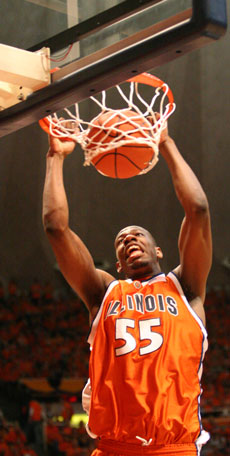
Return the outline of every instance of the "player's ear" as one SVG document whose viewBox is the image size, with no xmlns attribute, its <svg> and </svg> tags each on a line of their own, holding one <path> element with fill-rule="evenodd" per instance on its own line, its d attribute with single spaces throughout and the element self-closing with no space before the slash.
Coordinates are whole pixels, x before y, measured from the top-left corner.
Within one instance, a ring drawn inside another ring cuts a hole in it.
<svg viewBox="0 0 230 456">
<path fill-rule="evenodd" d="M 163 253 L 160 247 L 155 247 L 156 255 L 158 259 L 162 259 L 163 257 Z"/>
<path fill-rule="evenodd" d="M 116 268 L 118 273 L 121 273 L 122 272 L 122 268 L 119 261 L 117 261 L 116 264 Z"/>
</svg>

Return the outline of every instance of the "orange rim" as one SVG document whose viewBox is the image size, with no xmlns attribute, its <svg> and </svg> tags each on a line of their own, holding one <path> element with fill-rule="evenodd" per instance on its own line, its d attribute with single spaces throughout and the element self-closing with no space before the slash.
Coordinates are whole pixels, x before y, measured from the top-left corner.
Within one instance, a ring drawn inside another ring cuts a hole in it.
<svg viewBox="0 0 230 456">
<path fill-rule="evenodd" d="M 47 133 L 50 134 L 50 124 L 49 120 L 45 117 L 45 118 L 39 120 L 39 124 L 42 129 Z"/>
<path fill-rule="evenodd" d="M 143 73 L 141 74 L 133 77 L 127 80 L 127 82 L 135 82 L 144 84 L 149 85 L 156 88 L 158 87 L 162 88 L 163 91 L 166 92 L 166 86 L 168 87 L 167 96 L 170 105 L 169 108 L 169 113 L 173 110 L 174 106 L 174 97 L 172 92 L 169 86 L 161 80 L 155 76 L 152 75 L 148 73 Z M 39 120 L 39 124 L 40 126 L 47 134 L 52 135 L 50 131 L 50 123 L 49 119 L 46 117 Z M 55 68 L 54 67 L 53 72 L 58 70 L 60 68 Z"/>
<path fill-rule="evenodd" d="M 50 128 L 50 122 L 48 118 L 46 117 L 41 119 L 40 119 L 38 123 L 39 123 L 40 127 L 48 134 L 51 136 L 56 137 L 60 140 L 62 141 L 66 141 L 67 140 L 72 141 L 73 139 L 67 135 L 61 136 L 58 135 L 58 128 L 53 130 L 53 134 L 51 133 Z"/>
<path fill-rule="evenodd" d="M 148 73 L 142 73 L 142 74 L 135 76 L 134 77 L 129 79 L 127 82 L 136 82 L 141 83 L 155 87 L 160 87 L 165 93 L 166 89 L 165 84 L 167 85 L 168 89 L 167 95 L 170 105 L 170 112 L 172 111 L 174 102 L 174 97 L 172 92 L 168 85 L 158 78 Z"/>
</svg>

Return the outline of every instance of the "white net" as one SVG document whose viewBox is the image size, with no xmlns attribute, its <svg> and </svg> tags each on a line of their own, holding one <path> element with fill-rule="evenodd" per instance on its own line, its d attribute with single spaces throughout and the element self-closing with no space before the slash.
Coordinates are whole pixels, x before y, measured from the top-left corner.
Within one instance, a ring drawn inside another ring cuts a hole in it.
<svg viewBox="0 0 230 456">
<path fill-rule="evenodd" d="M 80 116 L 78 103 L 74 105 L 74 114 L 67 108 L 64 109 L 67 118 L 60 118 L 55 114 L 46 118 L 49 125 L 49 134 L 59 138 L 70 138 L 79 143 L 84 152 L 85 161 L 83 165 L 90 165 L 93 158 L 102 153 L 117 149 L 125 145 L 139 145 L 151 148 L 154 152 L 151 160 L 139 174 L 145 173 L 154 167 L 158 160 L 158 149 L 160 138 L 162 131 L 166 126 L 167 119 L 175 111 L 175 103 L 168 103 L 168 95 L 169 89 L 168 85 L 162 82 L 162 87 L 150 87 L 154 92 L 150 103 L 147 103 L 140 94 L 138 82 L 130 82 L 129 96 L 127 97 L 121 87 L 117 85 L 115 88 L 120 96 L 128 106 L 123 109 L 113 109 L 108 106 L 106 100 L 106 91 L 102 91 L 100 100 L 92 96 L 91 100 L 97 104 L 100 109 L 100 113 L 90 121 L 83 120 Z M 159 99 L 159 107 L 156 114 L 154 107 L 157 99 Z M 138 100 L 138 105 L 133 100 Z"/>
</svg>

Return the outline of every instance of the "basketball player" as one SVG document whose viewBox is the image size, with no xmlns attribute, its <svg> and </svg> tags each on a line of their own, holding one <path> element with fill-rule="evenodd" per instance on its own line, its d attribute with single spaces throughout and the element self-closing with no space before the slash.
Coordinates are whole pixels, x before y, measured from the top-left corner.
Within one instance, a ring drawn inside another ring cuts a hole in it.
<svg viewBox="0 0 230 456">
<path fill-rule="evenodd" d="M 50 145 L 47 156 L 47 167 L 43 203 L 43 217 L 44 227 L 62 272 L 68 282 L 88 308 L 92 324 L 89 339 L 91 350 L 89 369 L 89 380 L 83 392 L 83 406 L 89 415 L 87 430 L 92 437 L 98 437 L 98 446 L 93 456 L 124 455 L 150 455 L 154 456 L 167 455 L 196 456 L 209 437 L 202 427 L 200 419 L 200 406 L 202 363 L 207 345 L 204 308 L 206 281 L 210 269 L 212 252 L 209 206 L 205 193 L 193 172 L 180 154 L 166 127 L 162 134 L 159 149 L 169 168 L 177 197 L 184 210 L 185 215 L 182 223 L 178 242 L 180 258 L 180 265 L 167 275 L 161 272 L 160 261 L 163 255 L 150 233 L 143 228 L 134 225 L 123 228 L 116 237 L 115 246 L 118 273 L 123 273 L 125 280 L 117 280 L 107 272 L 95 268 L 92 257 L 83 242 L 69 227 L 67 201 L 63 183 L 63 164 L 66 156 L 74 150 L 74 142 L 50 138 Z"/>
</svg>

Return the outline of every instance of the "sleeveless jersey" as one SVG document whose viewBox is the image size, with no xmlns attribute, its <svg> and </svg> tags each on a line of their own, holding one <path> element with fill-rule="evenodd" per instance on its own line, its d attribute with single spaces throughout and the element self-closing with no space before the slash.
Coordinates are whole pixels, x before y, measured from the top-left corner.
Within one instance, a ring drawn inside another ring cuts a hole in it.
<svg viewBox="0 0 230 456">
<path fill-rule="evenodd" d="M 108 288 L 98 313 L 93 323 L 88 341 L 91 345 L 89 372 L 91 393 L 89 398 L 89 428 L 92 433 L 104 439 L 110 439 L 128 443 L 137 443 L 137 438 L 155 445 L 194 444 L 202 431 L 200 419 L 200 406 L 202 363 L 207 346 L 207 332 L 202 322 L 186 300 L 179 282 L 174 273 L 165 274 L 161 273 L 144 282 L 129 280 L 113 281 Z"/>
</svg>

